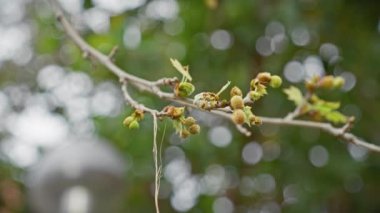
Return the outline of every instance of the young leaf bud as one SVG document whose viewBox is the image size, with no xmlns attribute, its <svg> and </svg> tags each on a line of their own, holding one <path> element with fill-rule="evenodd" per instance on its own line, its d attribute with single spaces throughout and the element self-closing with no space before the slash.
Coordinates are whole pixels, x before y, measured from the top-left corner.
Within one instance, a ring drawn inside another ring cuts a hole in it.
<svg viewBox="0 0 380 213">
<path fill-rule="evenodd" d="M 254 101 L 259 100 L 261 96 L 259 92 L 255 91 L 250 91 L 249 96 L 253 102 Z"/>
<path fill-rule="evenodd" d="M 135 118 L 131 116 L 129 116 L 125 118 L 123 122 L 124 127 L 125 126 L 129 126 L 134 119 L 135 121 Z"/>
<path fill-rule="evenodd" d="M 271 74 L 267 72 L 262 72 L 257 75 L 257 79 L 258 79 L 260 83 L 264 83 L 265 84 L 270 82 L 271 80 Z"/>
<path fill-rule="evenodd" d="M 192 117 L 187 117 L 183 122 L 184 125 L 186 126 L 190 126 L 194 124 L 195 124 L 196 120 Z"/>
<path fill-rule="evenodd" d="M 180 132 L 180 137 L 184 139 L 185 138 L 187 138 L 190 134 L 191 133 L 187 130 L 186 129 L 182 129 Z"/>
<path fill-rule="evenodd" d="M 262 124 L 262 120 L 258 117 L 257 116 L 253 117 L 255 118 L 254 124 L 257 125 L 261 125 Z"/>
<path fill-rule="evenodd" d="M 178 84 L 175 89 L 175 95 L 181 97 L 185 97 L 189 96 L 193 93 L 195 89 L 194 85 L 188 82 L 182 82 Z"/>
<path fill-rule="evenodd" d="M 341 88 L 345 83 L 344 77 L 343 79 L 342 77 L 338 76 L 339 77 L 335 77 L 333 83 L 334 87 L 337 88 Z"/>
<path fill-rule="evenodd" d="M 319 85 L 321 88 L 330 89 L 334 88 L 334 77 L 331 75 L 327 75 L 329 76 L 325 76 L 320 80 Z"/>
<path fill-rule="evenodd" d="M 191 125 L 188 129 L 188 131 L 192 134 L 198 134 L 200 131 L 200 126 L 198 124 L 195 124 Z"/>
<path fill-rule="evenodd" d="M 244 106 L 244 102 L 242 96 L 238 96 L 237 95 L 233 96 L 230 100 L 230 104 L 232 109 L 243 109 Z"/>
<path fill-rule="evenodd" d="M 230 95 L 231 97 L 236 96 L 242 96 L 242 92 L 238 87 L 234 86 L 230 91 Z"/>
<path fill-rule="evenodd" d="M 245 114 L 243 110 L 239 109 L 236 110 L 235 109 L 232 115 L 232 119 L 235 124 L 243 124 L 245 121 Z"/>
<path fill-rule="evenodd" d="M 138 129 L 139 127 L 139 123 L 135 120 L 133 120 L 129 125 L 128 127 L 131 129 Z"/>
<path fill-rule="evenodd" d="M 270 82 L 270 86 L 273 88 L 277 88 L 281 86 L 282 85 L 282 81 L 281 77 L 277 75 L 273 75 L 271 78 Z"/>
</svg>

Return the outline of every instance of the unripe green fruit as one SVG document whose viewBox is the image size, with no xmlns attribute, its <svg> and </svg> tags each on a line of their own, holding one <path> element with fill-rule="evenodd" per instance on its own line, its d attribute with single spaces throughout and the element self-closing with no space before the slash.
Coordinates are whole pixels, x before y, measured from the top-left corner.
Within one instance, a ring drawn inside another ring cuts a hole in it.
<svg viewBox="0 0 380 213">
<path fill-rule="evenodd" d="M 191 125 L 188 129 L 191 134 L 198 134 L 200 131 L 200 126 L 196 124 L 192 124 L 194 125 Z"/>
<path fill-rule="evenodd" d="M 263 73 L 259 73 L 257 76 L 257 80 L 258 79 L 260 83 L 264 83 L 265 84 L 270 82 L 271 80 L 271 74 L 267 72 L 261 72 Z"/>
<path fill-rule="evenodd" d="M 326 76 L 325 76 L 320 80 L 319 85 L 321 88 L 330 89 L 334 88 L 334 77 L 330 75 Z"/>
<path fill-rule="evenodd" d="M 131 116 L 129 116 L 125 118 L 123 122 L 124 127 L 125 126 L 129 126 L 134 119 L 135 121 L 135 118 Z"/>
<path fill-rule="evenodd" d="M 139 127 L 139 123 L 135 120 L 133 120 L 129 125 L 128 127 L 131 129 L 138 129 Z"/>
<path fill-rule="evenodd" d="M 245 114 L 243 110 L 239 109 L 236 110 L 235 109 L 232 115 L 232 119 L 235 124 L 243 124 L 245 121 Z"/>
<path fill-rule="evenodd" d="M 345 80 L 341 77 L 339 76 L 334 78 L 333 84 L 335 88 L 340 88 L 345 84 Z"/>
<path fill-rule="evenodd" d="M 179 86 L 175 88 L 175 92 L 176 96 L 182 97 L 186 97 L 191 95 L 194 91 L 195 89 L 194 85 L 188 82 L 182 82 L 178 85 Z"/>
<path fill-rule="evenodd" d="M 270 83 L 269 83 L 272 88 L 277 88 L 281 86 L 282 85 L 282 81 L 281 77 L 277 75 L 273 75 L 271 78 Z"/>
<path fill-rule="evenodd" d="M 238 87 L 234 86 L 230 91 L 230 95 L 231 97 L 236 96 L 242 96 L 242 92 Z"/>
<path fill-rule="evenodd" d="M 260 99 L 261 96 L 259 92 L 255 91 L 250 91 L 249 96 L 251 99 L 251 100 L 255 101 L 259 99 Z"/>
<path fill-rule="evenodd" d="M 191 133 L 187 130 L 185 129 L 181 129 L 183 130 L 180 132 L 180 137 L 183 138 L 187 138 L 190 134 Z"/>
<path fill-rule="evenodd" d="M 191 126 L 191 125 L 195 124 L 196 120 L 192 117 L 187 117 L 183 122 L 183 124 L 187 126 Z"/>
<path fill-rule="evenodd" d="M 237 95 L 233 96 L 230 100 L 230 104 L 232 109 L 243 109 L 244 106 L 244 102 L 242 96 L 238 96 Z"/>
</svg>

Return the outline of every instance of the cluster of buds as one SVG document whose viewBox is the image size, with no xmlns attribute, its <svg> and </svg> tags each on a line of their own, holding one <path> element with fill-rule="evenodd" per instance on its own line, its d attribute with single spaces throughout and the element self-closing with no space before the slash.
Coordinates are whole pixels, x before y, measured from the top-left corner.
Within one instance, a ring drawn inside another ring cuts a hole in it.
<svg viewBox="0 0 380 213">
<path fill-rule="evenodd" d="M 130 129 L 135 129 L 139 128 L 139 121 L 141 121 L 144 117 L 144 111 L 139 109 L 136 109 L 132 114 L 124 119 L 123 124 L 125 126 L 129 128 Z"/>
<path fill-rule="evenodd" d="M 204 92 L 197 94 L 194 98 L 194 104 L 198 107 L 205 110 L 210 110 L 215 108 L 218 107 L 219 103 L 219 97 L 216 93 L 208 92 Z"/>
<path fill-rule="evenodd" d="M 277 88 L 281 86 L 282 82 L 282 80 L 280 76 L 274 75 L 269 74 L 271 73 L 266 72 L 262 72 L 257 75 L 256 78 L 251 80 L 250 85 L 250 89 L 249 96 L 252 101 L 254 101 L 258 100 L 262 97 L 267 94 L 267 85 L 271 86 L 273 88 Z"/>
<path fill-rule="evenodd" d="M 200 131 L 200 127 L 197 123 L 196 125 L 196 120 L 192 117 L 185 117 L 184 111 L 185 113 L 185 111 L 184 107 L 180 107 L 168 106 L 164 108 L 164 110 L 165 114 L 173 120 L 173 124 L 176 131 L 180 136 L 182 138 L 186 138 L 191 135 L 198 134 Z"/>
<path fill-rule="evenodd" d="M 235 124 L 241 124 L 239 125 L 246 123 L 249 125 L 256 125 L 261 124 L 261 120 L 256 116 L 253 114 L 250 106 L 245 106 L 241 90 L 237 87 L 236 86 L 231 89 L 230 94 L 231 98 L 230 99 L 230 106 L 233 111 L 232 115 L 232 119 Z"/>
<path fill-rule="evenodd" d="M 336 77 L 331 75 L 327 75 L 322 77 L 320 76 L 315 76 L 310 79 L 311 80 L 306 81 L 305 85 L 308 90 L 313 92 L 314 90 L 318 88 L 329 89 L 338 89 L 342 87 L 343 86 L 345 82 L 343 78 L 339 76 Z"/>
</svg>

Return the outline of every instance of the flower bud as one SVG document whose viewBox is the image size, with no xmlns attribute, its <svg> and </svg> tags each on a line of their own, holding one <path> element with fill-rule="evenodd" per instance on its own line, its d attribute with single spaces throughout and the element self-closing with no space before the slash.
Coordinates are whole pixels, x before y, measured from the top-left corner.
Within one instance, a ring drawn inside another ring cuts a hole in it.
<svg viewBox="0 0 380 213">
<path fill-rule="evenodd" d="M 242 96 L 242 92 L 238 87 L 234 86 L 230 91 L 230 95 L 231 97 L 236 96 Z"/>
<path fill-rule="evenodd" d="M 339 77 L 335 77 L 333 83 L 334 87 L 337 88 L 341 88 L 345 83 L 344 77 L 343 79 L 342 77 L 338 76 Z"/>
<path fill-rule="evenodd" d="M 256 100 L 260 99 L 261 96 L 259 92 L 255 91 L 250 91 L 249 96 L 252 101 L 256 101 Z"/>
<path fill-rule="evenodd" d="M 181 97 L 185 97 L 189 96 L 193 93 L 195 89 L 194 85 L 188 82 L 182 82 L 178 84 L 177 85 L 175 89 L 175 95 Z"/>
<path fill-rule="evenodd" d="M 192 134 L 198 134 L 200 131 L 200 126 L 198 124 L 195 124 L 191 125 L 188 129 L 188 131 Z"/>
<path fill-rule="evenodd" d="M 128 127 L 131 129 L 138 129 L 139 127 L 139 123 L 135 120 L 133 120 L 129 125 Z"/>
<path fill-rule="evenodd" d="M 243 110 L 239 109 L 236 110 L 235 109 L 232 115 L 232 119 L 235 124 L 243 124 L 245 121 L 245 114 Z"/>
<path fill-rule="evenodd" d="M 174 118 L 178 118 L 183 115 L 184 111 L 184 107 L 175 107 L 172 113 L 172 117 Z"/>
<path fill-rule="evenodd" d="M 143 119 L 144 117 L 144 111 L 140 109 L 136 109 L 134 113 L 133 114 L 134 117 L 139 121 Z"/>
<path fill-rule="evenodd" d="M 256 78 L 258 79 L 260 83 L 264 83 L 265 84 L 270 82 L 271 80 L 271 74 L 267 72 L 262 72 L 258 74 Z"/>
<path fill-rule="evenodd" d="M 237 95 L 233 96 L 230 100 L 230 104 L 232 109 L 243 109 L 244 106 L 244 102 L 242 96 L 238 96 Z"/>
<path fill-rule="evenodd" d="M 277 75 L 273 75 L 271 78 L 270 83 L 269 83 L 272 88 L 277 88 L 281 86 L 282 85 L 282 81 L 281 77 Z"/>
<path fill-rule="evenodd" d="M 187 138 L 190 134 L 191 133 L 187 130 L 186 129 L 182 129 L 180 132 L 180 137 L 184 139 L 185 138 Z"/>
<path fill-rule="evenodd" d="M 320 80 L 319 85 L 321 88 L 330 89 L 334 88 L 334 77 L 331 75 L 327 75 L 329 76 L 325 76 Z"/>
<path fill-rule="evenodd" d="M 183 122 L 184 125 L 186 126 L 190 126 L 194 124 L 195 124 L 196 120 L 192 117 L 187 117 Z"/>
<path fill-rule="evenodd" d="M 131 116 L 129 116 L 125 118 L 123 122 L 124 127 L 125 126 L 129 126 L 134 119 L 135 121 L 135 118 Z"/>
</svg>

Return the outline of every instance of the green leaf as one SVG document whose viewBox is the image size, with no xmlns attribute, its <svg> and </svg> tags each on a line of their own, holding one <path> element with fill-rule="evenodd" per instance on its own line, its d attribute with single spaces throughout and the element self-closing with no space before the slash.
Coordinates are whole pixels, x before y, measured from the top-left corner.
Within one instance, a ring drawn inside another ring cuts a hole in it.
<svg viewBox="0 0 380 213">
<path fill-rule="evenodd" d="M 341 113 L 337 111 L 332 111 L 328 113 L 324 116 L 326 120 L 327 120 L 336 124 L 342 123 L 346 123 L 347 121 L 347 117 Z"/>
<path fill-rule="evenodd" d="M 285 94 L 287 94 L 289 100 L 294 102 L 296 106 L 300 106 L 303 102 L 303 96 L 301 92 L 297 87 L 292 86 L 288 88 L 283 90 Z"/>
</svg>

